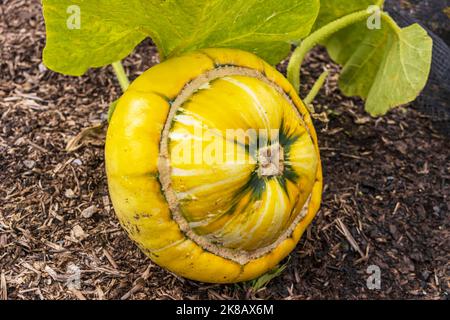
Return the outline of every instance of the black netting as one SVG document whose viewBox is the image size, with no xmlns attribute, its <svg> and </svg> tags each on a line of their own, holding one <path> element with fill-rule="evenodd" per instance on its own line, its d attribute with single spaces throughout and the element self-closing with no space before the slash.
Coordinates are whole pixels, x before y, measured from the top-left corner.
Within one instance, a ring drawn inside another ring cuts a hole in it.
<svg viewBox="0 0 450 320">
<path fill-rule="evenodd" d="M 450 21 L 449 16 L 450 0 L 392 0 L 386 2 L 386 9 L 398 24 L 403 27 L 416 22 L 421 24 L 429 33 L 433 40 L 433 59 L 430 77 L 426 87 L 419 98 L 414 103 L 420 111 L 432 118 L 435 128 L 450 136 L 450 106 L 448 100 L 450 96 L 450 51 L 449 46 L 450 36 Z"/>
</svg>

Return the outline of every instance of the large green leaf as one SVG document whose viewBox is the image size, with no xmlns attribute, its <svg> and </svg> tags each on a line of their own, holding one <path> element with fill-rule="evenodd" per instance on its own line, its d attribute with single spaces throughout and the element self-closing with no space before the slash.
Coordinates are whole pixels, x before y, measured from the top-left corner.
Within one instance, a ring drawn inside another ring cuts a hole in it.
<svg viewBox="0 0 450 320">
<path fill-rule="evenodd" d="M 366 101 L 366 110 L 373 116 L 383 115 L 392 108 L 413 101 L 420 93 L 427 81 L 431 65 L 432 51 L 432 40 L 424 29 L 415 24 L 401 30 L 391 18 L 381 20 L 381 28 L 370 30 L 365 21 L 357 23 L 339 31 L 327 39 L 324 43 L 332 59 L 343 66 L 339 82 L 339 86 L 345 95 L 363 97 Z M 383 1 L 365 0 L 330 0 L 322 2 L 321 10 L 314 29 L 317 29 L 329 22 L 353 12 L 367 9 L 368 5 L 376 4 L 380 5 Z"/>
<path fill-rule="evenodd" d="M 319 6 L 319 0 L 248 0 L 242 1 L 228 0 L 68 0 L 43 0 L 43 8 L 47 31 L 47 43 L 44 53 L 44 63 L 53 70 L 70 75 L 82 75 L 89 67 L 100 67 L 124 58 L 145 38 L 150 36 L 157 45 L 162 59 L 200 48 L 211 47 L 229 47 L 245 49 L 254 52 L 271 63 L 276 64 L 288 55 L 290 50 L 290 42 L 300 39 L 308 35 L 317 17 Z M 78 6 L 80 13 L 80 28 L 68 28 L 68 21 L 73 13 L 73 5 Z"/>
</svg>

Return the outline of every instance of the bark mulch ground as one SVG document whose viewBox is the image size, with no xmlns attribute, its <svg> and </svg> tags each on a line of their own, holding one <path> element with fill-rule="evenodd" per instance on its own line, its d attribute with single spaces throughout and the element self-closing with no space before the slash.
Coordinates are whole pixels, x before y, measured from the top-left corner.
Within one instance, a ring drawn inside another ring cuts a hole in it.
<svg viewBox="0 0 450 320">
<path fill-rule="evenodd" d="M 83 129 L 103 121 L 109 104 L 121 94 L 110 67 L 90 71 L 81 78 L 63 76 L 47 70 L 40 61 L 45 39 L 43 20 L 38 0 L 8 0 L 0 2 L 0 297 L 11 299 L 221 299 L 240 298 L 307 299 L 312 298 L 339 299 L 391 299 L 396 298 L 447 299 L 449 295 L 450 210 L 450 141 L 433 130 L 430 119 L 409 107 L 398 108 L 382 118 L 370 118 L 364 113 L 361 100 L 344 97 L 337 88 L 337 67 L 330 63 L 324 50 L 318 49 L 309 56 L 304 68 L 304 93 L 325 66 L 331 69 L 333 74 L 315 104 L 317 113 L 316 122 L 323 160 L 325 184 L 322 208 L 314 222 L 290 257 L 285 270 L 262 289 L 254 290 L 250 283 L 234 285 L 209 285 L 181 279 L 151 263 L 128 238 L 116 219 L 108 194 L 104 169 L 103 142 L 101 134 L 88 139 L 75 151 L 65 152 L 66 143 Z M 124 63 L 132 79 L 158 61 L 154 47 L 146 40 Z M 369 290 L 366 285 L 367 267 L 377 265 L 381 271 L 381 290 Z M 80 288 L 68 287 L 65 283 L 78 268 L 81 272 Z"/>
</svg>

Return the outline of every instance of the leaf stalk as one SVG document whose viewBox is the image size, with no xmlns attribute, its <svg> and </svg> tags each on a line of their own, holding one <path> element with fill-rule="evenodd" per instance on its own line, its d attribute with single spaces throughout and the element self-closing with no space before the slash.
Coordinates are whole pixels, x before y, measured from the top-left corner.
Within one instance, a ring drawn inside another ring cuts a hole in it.
<svg viewBox="0 0 450 320">
<path fill-rule="evenodd" d="M 365 9 L 357 12 L 347 15 L 332 22 L 315 31 L 302 41 L 300 45 L 296 48 L 289 62 L 287 72 L 288 79 L 293 85 L 296 90 L 300 91 L 300 71 L 302 63 L 307 53 L 318 44 L 323 41 L 336 32 L 348 26 L 365 19 L 371 15 Z"/>
<path fill-rule="evenodd" d="M 117 61 L 112 64 L 113 68 L 114 71 L 121 87 L 122 91 L 125 92 L 128 88 L 130 84 L 129 80 L 127 76 L 121 61 Z"/>
<path fill-rule="evenodd" d="M 325 40 L 333 34 L 351 25 L 364 20 L 371 16 L 374 13 L 367 10 L 362 10 L 347 15 L 336 20 L 328 24 L 317 30 L 304 39 L 295 50 L 288 64 L 287 73 L 288 78 L 291 83 L 298 92 L 300 91 L 300 69 L 306 55 L 309 51 L 317 45 Z M 390 16 L 386 12 L 381 12 L 381 17 L 386 23 L 398 33 L 400 29 Z"/>
<path fill-rule="evenodd" d="M 305 99 L 303 101 L 310 112 L 314 113 L 314 108 L 312 105 L 312 103 L 319 92 L 320 91 L 329 75 L 329 71 L 325 70 L 320 76 L 315 83 Z"/>
</svg>

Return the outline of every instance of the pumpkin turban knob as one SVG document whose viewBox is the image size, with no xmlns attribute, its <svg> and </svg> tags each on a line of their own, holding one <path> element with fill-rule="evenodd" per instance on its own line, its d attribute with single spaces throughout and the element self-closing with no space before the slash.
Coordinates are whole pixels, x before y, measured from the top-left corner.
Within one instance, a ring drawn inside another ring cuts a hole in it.
<svg viewBox="0 0 450 320">
<path fill-rule="evenodd" d="M 319 208 L 322 189 L 322 173 L 316 135 L 308 112 L 288 81 L 272 67 L 251 53 L 230 49 L 206 49 L 197 52 L 170 59 L 150 69 L 136 79 L 119 101 L 109 126 L 106 145 L 106 166 L 110 193 L 117 216 L 129 235 L 154 262 L 184 277 L 205 282 L 226 283 L 250 280 L 270 270 L 292 251 Z"/>
</svg>

